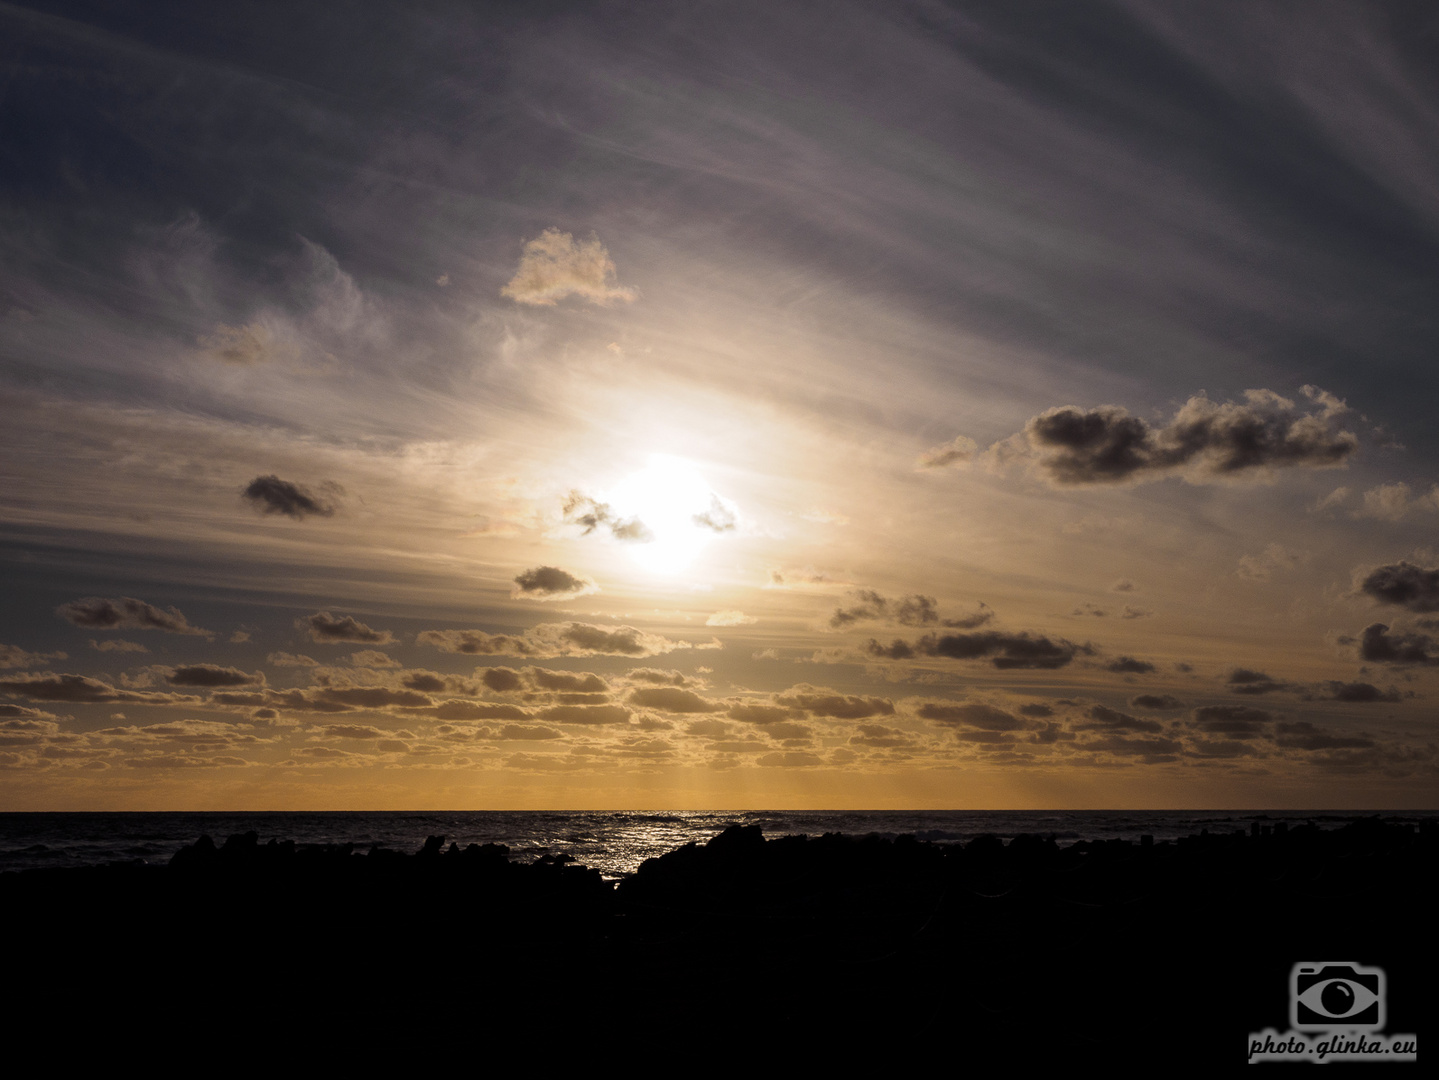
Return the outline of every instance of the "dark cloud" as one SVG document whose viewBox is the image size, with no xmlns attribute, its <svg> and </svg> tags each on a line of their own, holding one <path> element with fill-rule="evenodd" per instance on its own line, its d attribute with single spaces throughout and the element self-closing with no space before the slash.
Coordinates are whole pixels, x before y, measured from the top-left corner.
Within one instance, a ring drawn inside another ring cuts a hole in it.
<svg viewBox="0 0 1439 1080">
<path fill-rule="evenodd" d="M 331 737 L 366 740 L 385 738 L 388 733 L 368 725 L 338 724 L 331 724 L 324 727 L 324 734 Z"/>
<path fill-rule="evenodd" d="M 273 665 L 283 667 L 314 667 L 319 666 L 317 661 L 307 656 L 291 654 L 282 651 L 278 651 L 268 654 L 267 661 Z"/>
<path fill-rule="evenodd" d="M 737 721 L 765 726 L 775 724 L 801 717 L 805 714 L 795 707 L 774 705 L 748 704 L 736 704 L 730 706 L 726 714 L 730 718 Z"/>
<path fill-rule="evenodd" d="M 621 521 L 610 522 L 612 536 L 622 541 L 651 542 L 654 538 L 654 534 L 639 518 L 632 518 Z"/>
<path fill-rule="evenodd" d="M 434 704 L 431 698 L 417 691 L 378 686 L 325 688 L 317 692 L 316 701 L 368 709 L 379 709 L 389 707 L 426 707 Z"/>
<path fill-rule="evenodd" d="M 1439 665 L 1439 641 L 1427 634 L 1415 632 L 1390 634 L 1390 627 L 1378 622 L 1365 628 L 1361 634 L 1359 649 L 1360 657 L 1367 662 L 1374 662 L 1404 665 Z"/>
<path fill-rule="evenodd" d="M 802 710 L 812 715 L 840 719 L 861 719 L 879 715 L 891 715 L 895 712 L 892 702 L 884 698 L 840 694 L 804 684 L 800 684 L 781 694 L 774 695 L 774 701 L 780 705 Z"/>
<path fill-rule="evenodd" d="M 532 632 L 542 640 L 551 642 L 560 655 L 614 655 L 638 657 L 649 656 L 689 647 L 688 643 L 673 642 L 660 636 L 646 633 L 633 627 L 623 626 L 611 629 L 590 624 L 572 622 L 564 624 L 552 624 L 536 627 Z"/>
<path fill-rule="evenodd" d="M 0 703 L 0 717 L 11 718 L 21 718 L 27 720 L 36 720 L 53 721 L 58 719 L 55 715 L 44 711 L 16 705 L 11 703 Z"/>
<path fill-rule="evenodd" d="M 1123 757 L 1139 757 L 1150 763 L 1162 763 L 1174 760 L 1183 749 L 1182 744 L 1176 740 L 1157 738 L 1130 738 L 1122 736 L 1111 736 L 1106 738 L 1091 740 L 1077 745 L 1079 749 L 1089 752 L 1104 752 Z"/>
<path fill-rule="evenodd" d="M 358 650 L 350 655 L 350 663 L 357 667 L 380 668 L 397 668 L 402 666 L 400 661 L 386 654 L 374 649 Z"/>
<path fill-rule="evenodd" d="M 609 685 L 597 674 L 586 672 L 573 673 L 527 666 L 521 674 L 529 686 L 538 690 L 576 693 L 599 694 L 608 693 Z"/>
<path fill-rule="evenodd" d="M 869 654 L 882 659 L 895 660 L 912 659 L 916 654 L 915 649 L 902 639 L 896 639 L 888 646 L 882 644 L 874 639 L 870 639 L 865 648 Z"/>
<path fill-rule="evenodd" d="M 1115 673 L 1144 674 L 1152 673 L 1157 670 L 1153 663 L 1126 656 L 1122 656 L 1103 665 L 1105 670 Z"/>
<path fill-rule="evenodd" d="M 813 733 L 810 727 L 804 723 L 780 722 L 763 726 L 764 734 L 772 739 L 792 743 L 798 741 L 807 742 L 812 739 Z"/>
<path fill-rule="evenodd" d="M 1073 406 L 1057 407 L 1029 420 L 1023 432 L 1040 466 L 1054 484 L 1068 486 L 1150 480 L 1178 474 L 1192 482 L 1243 477 L 1262 477 L 1276 469 L 1290 467 L 1327 468 L 1343 465 L 1358 447 L 1357 437 L 1337 427 L 1344 408 L 1321 391 L 1306 387 L 1306 394 L 1318 403 L 1310 413 L 1268 390 L 1248 390 L 1245 402 L 1217 404 L 1200 394 L 1189 399 L 1167 426 L 1157 427 L 1115 405 L 1083 410 Z"/>
<path fill-rule="evenodd" d="M 342 760 L 356 757 L 349 752 L 323 746 L 307 746 L 294 751 L 295 756 L 332 760 Z"/>
<path fill-rule="evenodd" d="M 705 698 L 689 690 L 676 687 L 643 687 L 632 690 L 628 698 L 631 704 L 664 712 L 690 714 L 717 712 L 725 709 L 725 705 Z"/>
<path fill-rule="evenodd" d="M 878 593 L 871 590 L 860 590 L 854 594 L 862 603 L 847 609 L 836 609 L 828 624 L 835 629 L 860 621 L 884 618 L 887 610 L 887 600 Z"/>
<path fill-rule="evenodd" d="M 639 682 L 661 686 L 686 686 L 699 681 L 691 678 L 676 670 L 667 670 L 652 668 L 635 668 L 625 672 L 624 679 L 630 682 Z"/>
<path fill-rule="evenodd" d="M 1052 707 L 1043 703 L 1029 703 L 1020 706 L 1018 710 L 1021 715 L 1038 718 L 1049 717 L 1053 715 L 1054 711 Z"/>
<path fill-rule="evenodd" d="M 211 693 L 206 703 L 223 706 L 261 706 L 271 700 L 271 692 L 267 689 L 261 692 L 240 692 L 220 690 Z M 272 709 L 267 708 L 259 711 L 270 713 L 271 718 L 276 715 Z"/>
<path fill-rule="evenodd" d="M 301 486 L 273 475 L 257 476 L 244 490 L 241 497 L 264 514 L 280 514 L 299 520 L 312 516 L 332 516 L 338 507 L 333 495 L 338 495 L 342 489 L 330 482 L 325 485 L 333 497 L 327 498 L 318 496 Z"/>
<path fill-rule="evenodd" d="M 476 630 L 440 630 L 422 631 L 417 637 L 417 642 L 430 645 L 448 653 L 467 655 L 494 655 L 527 656 L 536 654 L 537 649 L 522 637 L 502 634 L 492 634 Z"/>
<path fill-rule="evenodd" d="M 597 705 L 591 706 L 569 705 L 557 705 L 541 710 L 538 715 L 540 719 L 556 723 L 586 725 L 598 725 L 627 724 L 632 714 L 628 708 L 616 705 Z"/>
<path fill-rule="evenodd" d="M 1281 682 L 1262 672 L 1237 667 L 1227 676 L 1226 683 L 1233 693 L 1249 695 L 1261 695 L 1278 691 L 1290 691 L 1295 689 L 1294 684 Z"/>
<path fill-rule="evenodd" d="M 1383 603 L 1403 607 L 1411 611 L 1424 613 L 1439 611 L 1439 568 L 1425 569 L 1403 561 L 1378 567 L 1371 571 L 1360 584 L 1360 591 Z"/>
<path fill-rule="evenodd" d="M 1345 682 L 1332 680 L 1323 684 L 1325 699 L 1353 703 L 1367 703 L 1376 702 L 1391 703 L 1400 701 L 1402 696 L 1397 689 L 1391 688 L 1386 691 L 1366 682 Z"/>
<path fill-rule="evenodd" d="M 102 641 L 91 640 L 89 644 L 92 649 L 102 652 L 118 652 L 149 653 L 148 649 L 142 644 L 121 639 L 114 639 Z"/>
<path fill-rule="evenodd" d="M 493 667 L 484 669 L 478 674 L 485 686 L 494 691 L 504 693 L 519 690 L 523 684 L 521 674 L 513 669 L 506 667 Z"/>
<path fill-rule="evenodd" d="M 438 719 L 448 721 L 469 721 L 495 719 L 524 720 L 530 718 L 530 713 L 518 706 L 513 705 L 467 701 L 452 699 L 440 703 L 423 715 L 432 715 Z"/>
<path fill-rule="evenodd" d="M 849 739 L 850 744 L 868 746 L 880 749 L 895 749 L 912 745 L 912 740 L 898 730 L 875 724 L 858 724 L 857 733 Z"/>
<path fill-rule="evenodd" d="M 143 693 L 120 689 L 96 679 L 78 675 L 44 672 L 13 679 L 0 680 L 0 690 L 34 700 L 56 701 L 80 703 L 131 702 L 137 703 L 168 704 L 182 702 L 194 703 L 195 698 L 169 694 Z"/>
<path fill-rule="evenodd" d="M 999 708 L 983 703 L 967 703 L 955 704 L 926 702 L 916 712 L 919 717 L 942 725 L 954 727 L 966 726 L 989 731 L 1004 732 L 1028 729 L 1034 725 Z"/>
<path fill-rule="evenodd" d="M 953 735 L 957 741 L 976 744 L 982 749 L 988 750 L 997 746 L 1008 746 L 1013 744 L 1015 736 L 1007 732 L 983 730 L 956 730 Z"/>
<path fill-rule="evenodd" d="M 523 741 L 530 741 L 549 740 L 563 737 L 563 733 L 555 729 L 534 725 L 507 724 L 500 728 L 496 735 L 500 740 Z"/>
<path fill-rule="evenodd" d="M 988 658 L 997 669 L 1056 669 L 1068 665 L 1078 653 L 1091 653 L 1093 647 L 1024 632 L 1011 633 L 996 631 L 984 631 L 970 634 L 928 635 L 915 643 L 914 650 L 921 655 L 964 660 Z M 876 655 L 884 655 L 884 649 L 871 640 L 870 651 Z"/>
<path fill-rule="evenodd" d="M 1128 704 L 1132 707 L 1156 710 L 1170 710 L 1182 707 L 1184 703 L 1171 695 L 1161 695 L 1143 694 L 1130 699 Z"/>
<path fill-rule="evenodd" d="M 1076 740 L 1076 735 L 1062 727 L 1059 723 L 1051 722 L 1046 722 L 1037 730 L 1031 732 L 1030 737 L 1036 743 L 1048 745 L 1063 741 L 1072 742 Z"/>
<path fill-rule="evenodd" d="M 178 609 L 173 607 L 163 610 L 138 599 L 128 597 L 113 599 L 91 597 L 60 605 L 55 612 L 77 626 L 93 629 L 107 630 L 116 629 L 157 630 L 175 634 L 211 637 L 213 632 L 192 626 Z"/>
<path fill-rule="evenodd" d="M 1197 737 L 1190 740 L 1188 750 L 1189 756 L 1205 759 L 1231 759 L 1243 757 L 1256 757 L 1264 755 L 1264 748 L 1261 744 L 1251 740 L 1219 739 Z"/>
<path fill-rule="evenodd" d="M 609 504 L 600 502 L 577 491 L 571 491 L 563 507 L 563 516 L 566 523 L 581 526 L 584 536 L 602 528 L 607 529 L 615 538 L 623 541 L 648 542 L 654 539 L 652 531 L 637 517 L 621 518 L 615 514 Z"/>
<path fill-rule="evenodd" d="M 1281 748 L 1311 751 L 1339 749 L 1366 749 L 1375 747 L 1375 742 L 1367 737 L 1338 735 L 1326 732 L 1307 721 L 1291 722 L 1281 722 L 1275 726 L 1275 742 Z"/>
<path fill-rule="evenodd" d="M 788 588 L 799 585 L 827 586 L 847 583 L 844 579 L 829 572 L 811 567 L 797 568 L 769 569 L 769 588 Z"/>
<path fill-rule="evenodd" d="M 786 751 L 766 754 L 759 757 L 755 760 L 755 764 L 761 767 L 771 767 L 792 768 L 818 766 L 824 764 L 823 759 L 815 753 L 804 751 Z"/>
<path fill-rule="evenodd" d="M 311 639 L 318 643 L 337 644 L 358 643 L 386 645 L 395 643 L 391 632 L 374 630 L 351 616 L 336 617 L 328 612 L 319 612 L 296 621 L 296 628 L 307 631 Z"/>
<path fill-rule="evenodd" d="M 16 646 L 0 644 L 0 669 L 34 667 L 57 660 L 68 659 L 67 655 L 62 652 L 43 654 L 29 652 Z"/>
<path fill-rule="evenodd" d="M 423 693 L 438 693 L 444 691 L 449 684 L 449 680 L 437 673 L 420 670 L 407 672 L 400 681 L 405 688 Z"/>
<path fill-rule="evenodd" d="M 896 599 L 889 599 L 873 590 L 858 590 L 852 594 L 860 603 L 848 608 L 836 609 L 828 625 L 836 629 L 861 621 L 882 619 L 913 627 L 940 625 L 947 628 L 972 629 L 985 624 L 995 615 L 982 601 L 978 606 L 978 612 L 961 618 L 941 620 L 935 598 L 919 594 L 915 594 Z"/>
<path fill-rule="evenodd" d="M 1089 730 L 1158 733 L 1163 730 L 1162 725 L 1155 721 L 1138 718 L 1095 703 L 1088 711 L 1088 720 L 1078 722 L 1073 725 L 1075 730 Z"/>
<path fill-rule="evenodd" d="M 548 704 L 596 705 L 610 703 L 610 696 L 606 693 L 557 692 L 550 695 Z"/>
<path fill-rule="evenodd" d="M 514 579 L 515 587 L 510 595 L 515 598 L 526 598 L 544 601 L 573 598 L 596 592 L 599 588 L 592 582 L 554 566 L 541 566 L 524 571 Z"/>
<path fill-rule="evenodd" d="M 958 618 L 941 619 L 938 614 L 935 598 L 914 594 L 892 602 L 892 618 L 902 625 L 917 627 L 935 625 L 956 629 L 974 629 L 987 623 L 994 618 L 994 613 L 983 601 L 977 605 L 978 609 L 974 613 Z"/>
<path fill-rule="evenodd" d="M 266 677 L 260 672 L 250 674 L 237 669 L 209 664 L 196 664 L 173 668 L 164 678 L 169 685 L 213 688 L 264 685 Z"/>
<path fill-rule="evenodd" d="M 957 618 L 942 619 L 941 625 L 947 628 L 964 629 L 974 629 L 991 621 L 994 617 L 994 613 L 985 603 L 979 602 L 977 611 L 970 615 Z"/>
<path fill-rule="evenodd" d="M 733 731 L 732 725 L 721 720 L 715 719 L 697 719 L 689 721 L 686 725 L 686 730 L 689 734 L 704 738 L 713 739 L 729 738 Z"/>
<path fill-rule="evenodd" d="M 416 640 L 447 652 L 468 655 L 495 655 L 533 657 L 608 655 L 632 657 L 646 657 L 676 650 L 696 647 L 687 642 L 677 642 L 627 626 L 609 628 L 584 623 L 569 622 L 540 624 L 522 635 L 492 634 L 477 630 L 422 631 Z"/>
<path fill-rule="evenodd" d="M 39 714 L 33 717 L 17 717 L 0 719 L 0 748 L 36 747 L 46 743 L 52 743 L 59 735 L 59 725 L 52 720 L 42 719 Z M 7 717 L 6 713 L 0 710 L 0 717 Z"/>
<path fill-rule="evenodd" d="M 296 690 L 282 691 L 266 690 L 262 696 L 216 692 L 210 700 L 226 704 L 260 704 L 290 712 L 308 712 L 335 713 L 351 711 L 354 705 L 337 700 L 319 697 L 314 691 Z"/>
<path fill-rule="evenodd" d="M 1197 708 L 1191 713 L 1195 728 L 1207 733 L 1221 735 L 1227 738 L 1245 740 L 1267 734 L 1267 726 L 1273 719 L 1273 715 L 1261 709 L 1240 705 L 1215 705 Z"/>
</svg>

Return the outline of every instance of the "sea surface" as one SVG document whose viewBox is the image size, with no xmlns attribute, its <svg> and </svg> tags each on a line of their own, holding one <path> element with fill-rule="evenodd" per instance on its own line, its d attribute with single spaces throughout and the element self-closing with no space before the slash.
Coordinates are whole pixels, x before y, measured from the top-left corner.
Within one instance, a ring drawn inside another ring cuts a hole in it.
<svg viewBox="0 0 1439 1080">
<path fill-rule="evenodd" d="M 507 845 L 512 859 L 529 860 L 545 855 L 566 855 L 614 880 L 632 874 L 645 861 L 691 842 L 703 843 L 731 824 L 759 825 L 768 837 L 833 833 L 891 838 L 905 834 L 936 843 L 963 843 L 986 833 L 1006 840 L 1022 833 L 1053 837 L 1063 846 L 1082 840 L 1154 838 L 1157 843 L 1207 831 L 1216 835 L 1283 823 L 1335 828 L 1362 816 L 1403 824 L 1439 818 L 1439 811 L 886 811 L 606 812 L 545 811 L 361 812 L 138 812 L 0 813 L 0 872 L 47 867 L 67 867 L 124 862 L 167 863 L 178 849 L 207 834 L 218 844 L 231 834 L 256 831 L 261 842 L 291 840 L 300 845 L 353 844 L 360 853 L 378 847 L 405 853 L 416 852 L 432 834 L 460 845 L 494 843 Z"/>
</svg>

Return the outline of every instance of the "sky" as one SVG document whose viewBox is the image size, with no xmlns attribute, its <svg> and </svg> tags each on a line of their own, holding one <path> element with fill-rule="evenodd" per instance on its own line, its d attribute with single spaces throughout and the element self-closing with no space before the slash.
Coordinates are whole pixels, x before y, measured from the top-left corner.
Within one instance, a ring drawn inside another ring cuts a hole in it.
<svg viewBox="0 0 1439 1080">
<path fill-rule="evenodd" d="M 1429 2 L 846 2 L 239 3 L 0 3 L 0 810 L 662 808 L 1431 808 L 1439 802 L 1439 425 L 1439 13 Z"/>
</svg>

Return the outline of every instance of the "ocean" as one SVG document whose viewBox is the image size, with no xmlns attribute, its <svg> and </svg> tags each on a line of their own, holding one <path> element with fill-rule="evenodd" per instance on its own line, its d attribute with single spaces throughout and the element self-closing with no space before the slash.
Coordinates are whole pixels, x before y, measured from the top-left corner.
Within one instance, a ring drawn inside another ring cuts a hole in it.
<svg viewBox="0 0 1439 1080">
<path fill-rule="evenodd" d="M 219 844 L 232 834 L 256 831 L 262 844 L 274 839 L 304 845 L 354 844 L 358 852 L 377 847 L 405 853 L 417 852 L 429 836 L 440 835 L 459 845 L 494 843 L 506 845 L 515 861 L 564 854 L 616 881 L 632 873 L 645 861 L 691 842 L 703 843 L 733 823 L 761 826 L 766 836 L 839 834 L 890 837 L 908 834 L 937 844 L 964 843 L 984 833 L 1008 839 L 1021 834 L 1053 836 L 1062 847 L 1080 840 L 1124 839 L 1134 841 L 1147 834 L 1158 843 L 1190 835 L 1244 832 L 1281 822 L 1335 828 L 1362 816 L 1406 823 L 1439 818 L 1439 811 L 1053 811 L 883 811 L 625 812 L 611 811 L 295 812 L 0 812 L 0 872 L 125 862 L 166 863 L 182 847 L 207 834 Z"/>
</svg>

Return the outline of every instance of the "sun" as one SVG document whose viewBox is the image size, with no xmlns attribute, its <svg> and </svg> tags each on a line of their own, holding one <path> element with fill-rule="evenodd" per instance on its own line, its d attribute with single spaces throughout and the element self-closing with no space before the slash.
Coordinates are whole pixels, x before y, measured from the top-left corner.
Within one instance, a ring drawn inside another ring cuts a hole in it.
<svg viewBox="0 0 1439 1080">
<path fill-rule="evenodd" d="M 631 556 L 647 570 L 671 575 L 688 567 L 716 535 L 735 528 L 734 511 L 714 492 L 692 463 L 670 455 L 651 454 L 644 468 L 627 476 L 607 494 L 606 501 L 617 516 L 643 524 L 639 543 L 631 544 Z"/>
</svg>

